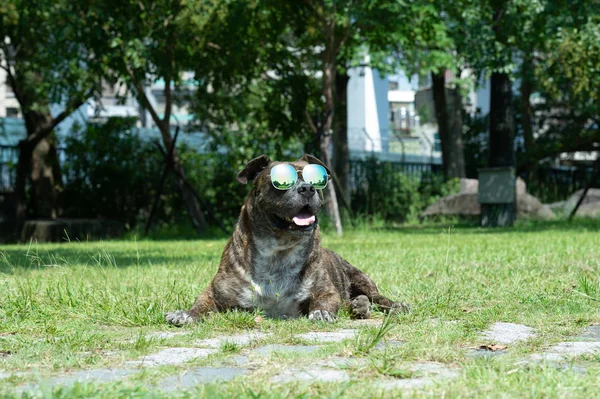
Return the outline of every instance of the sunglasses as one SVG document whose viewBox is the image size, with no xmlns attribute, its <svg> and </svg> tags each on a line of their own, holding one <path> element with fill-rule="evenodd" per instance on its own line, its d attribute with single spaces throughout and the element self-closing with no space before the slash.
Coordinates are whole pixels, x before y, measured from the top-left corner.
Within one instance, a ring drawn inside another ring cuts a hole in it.
<svg viewBox="0 0 600 399">
<path fill-rule="evenodd" d="M 291 164 L 280 164 L 275 166 L 271 170 L 271 180 L 274 187 L 279 190 L 289 190 L 298 182 L 298 172 Z M 316 189 L 324 189 L 327 185 L 329 178 L 326 170 L 323 166 L 315 164 L 308 164 L 302 168 L 301 173 L 303 181 L 311 184 Z"/>
</svg>

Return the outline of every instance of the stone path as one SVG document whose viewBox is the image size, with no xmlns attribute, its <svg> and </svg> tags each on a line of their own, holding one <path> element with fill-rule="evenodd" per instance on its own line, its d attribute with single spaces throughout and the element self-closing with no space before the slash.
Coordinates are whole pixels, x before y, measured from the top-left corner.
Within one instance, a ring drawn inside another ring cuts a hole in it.
<svg viewBox="0 0 600 399">
<path fill-rule="evenodd" d="M 189 347 L 166 347 L 161 350 L 138 359 L 125 362 L 122 368 L 85 370 L 52 377 L 40 382 L 23 384 L 15 388 L 16 392 L 35 391 L 41 387 L 70 386 L 80 382 L 91 382 L 104 383 L 123 380 L 150 368 L 162 366 L 177 366 L 182 370 L 177 374 L 164 377 L 155 384 L 156 388 L 165 391 L 190 389 L 200 384 L 248 377 L 259 371 L 264 375 L 264 365 L 280 356 L 302 356 L 315 353 L 315 361 L 305 368 L 299 365 L 282 370 L 273 369 L 267 376 L 272 383 L 286 383 L 343 382 L 353 380 L 358 370 L 368 367 L 369 359 L 363 357 L 319 356 L 319 352 L 330 344 L 355 339 L 363 326 L 374 326 L 374 321 L 355 323 L 356 328 L 328 332 L 314 331 L 294 336 L 304 345 L 287 345 L 267 342 L 272 334 L 260 332 L 250 332 L 217 338 L 197 340 Z M 578 336 L 523 359 L 518 363 L 527 364 L 543 362 L 584 372 L 584 366 L 566 362 L 578 356 L 600 354 L 600 326 L 592 325 Z M 378 377 L 370 382 L 375 387 L 383 389 L 421 389 L 436 383 L 460 377 L 460 368 L 432 362 L 414 362 L 406 364 L 407 378 Z M 492 325 L 480 334 L 481 348 L 471 352 L 475 357 L 486 353 L 496 355 L 509 353 L 511 346 L 537 336 L 534 329 L 523 325 L 499 322 Z M 151 333 L 147 337 L 166 340 L 189 334 L 190 330 Z M 374 348 L 392 350 L 403 343 L 399 341 L 381 342 Z M 16 375 L 23 377 L 31 376 L 34 381 L 34 375 L 23 372 L 10 373 L 0 370 L 0 380 Z M 210 358 L 227 348 L 227 343 L 237 346 L 231 355 Z M 204 358 L 211 366 L 199 367 L 187 363 Z"/>
</svg>

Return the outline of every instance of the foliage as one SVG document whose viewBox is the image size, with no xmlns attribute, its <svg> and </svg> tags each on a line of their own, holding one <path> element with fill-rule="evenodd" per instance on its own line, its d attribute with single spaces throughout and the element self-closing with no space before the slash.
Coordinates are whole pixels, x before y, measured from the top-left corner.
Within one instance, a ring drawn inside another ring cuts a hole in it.
<svg viewBox="0 0 600 399">
<path fill-rule="evenodd" d="M 0 6 L 0 35 L 3 39 L 0 43 L 0 64 L 10 72 L 8 82 L 13 88 L 21 106 L 27 107 L 23 112 L 30 110 L 45 111 L 50 103 L 67 104 L 90 97 L 97 85 L 99 60 L 90 56 L 81 39 L 86 32 L 86 20 L 79 17 L 74 11 L 74 3 L 66 0 L 6 0 Z"/>
<path fill-rule="evenodd" d="M 134 120 L 115 118 L 109 120 L 104 124 L 88 124 L 86 129 L 66 139 L 64 171 L 66 182 L 64 189 L 65 207 L 65 215 L 69 217 L 79 217 L 113 219 L 123 222 L 132 228 L 140 221 L 144 222 L 148 215 L 161 172 L 162 156 L 153 145 L 141 139 L 134 130 Z M 163 217 L 175 210 L 169 209 L 168 204 L 159 210 Z"/>
<path fill-rule="evenodd" d="M 353 174 L 354 188 L 351 192 L 353 211 L 359 215 L 370 217 L 377 216 L 382 218 L 387 222 L 400 222 L 415 221 L 423 210 L 429 205 L 437 201 L 440 197 L 449 195 L 458 192 L 458 179 L 444 181 L 443 177 L 437 174 L 429 172 L 423 172 L 420 176 L 407 174 L 402 168 L 401 164 L 380 161 L 375 158 L 370 158 L 364 161 L 353 161 Z"/>
</svg>

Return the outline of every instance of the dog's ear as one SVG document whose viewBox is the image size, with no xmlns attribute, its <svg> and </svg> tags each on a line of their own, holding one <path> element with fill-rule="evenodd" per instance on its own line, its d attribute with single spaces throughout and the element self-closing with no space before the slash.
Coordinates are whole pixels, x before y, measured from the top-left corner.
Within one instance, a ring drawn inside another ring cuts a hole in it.
<svg viewBox="0 0 600 399">
<path fill-rule="evenodd" d="M 310 164 L 317 164 L 322 166 L 326 169 L 327 173 L 331 175 L 331 171 L 329 169 L 322 161 L 312 155 L 306 154 L 300 159 L 307 162 Z"/>
<path fill-rule="evenodd" d="M 237 181 L 242 184 L 246 184 L 250 181 L 254 180 L 257 175 L 271 162 L 268 156 L 262 155 L 258 157 L 249 161 L 243 170 L 238 173 L 237 177 Z"/>
</svg>

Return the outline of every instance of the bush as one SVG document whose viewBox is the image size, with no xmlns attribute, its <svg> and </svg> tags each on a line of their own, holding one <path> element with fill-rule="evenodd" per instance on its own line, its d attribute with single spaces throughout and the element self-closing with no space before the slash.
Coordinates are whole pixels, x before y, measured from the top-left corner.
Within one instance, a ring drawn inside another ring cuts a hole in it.
<svg viewBox="0 0 600 399">
<path fill-rule="evenodd" d="M 355 213 L 362 216 L 383 218 L 386 222 L 404 222 L 415 221 L 423 210 L 429 205 L 437 201 L 441 197 L 458 192 L 459 185 L 457 179 L 445 182 L 442 176 L 431 172 L 423 172 L 419 175 L 405 173 L 402 164 L 397 163 L 380 161 L 374 158 L 353 163 L 353 177 L 354 185 L 351 190 L 352 208 Z"/>
<path fill-rule="evenodd" d="M 112 118 L 102 124 L 89 124 L 86 129 L 73 134 L 65 140 L 63 172 L 66 178 L 64 190 L 64 215 L 68 217 L 113 219 L 120 221 L 131 227 L 148 215 L 158 182 L 163 163 L 163 157 L 152 144 L 141 139 L 135 132 L 133 119 L 123 118 Z"/>
</svg>

